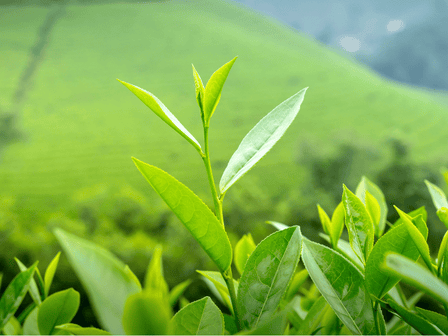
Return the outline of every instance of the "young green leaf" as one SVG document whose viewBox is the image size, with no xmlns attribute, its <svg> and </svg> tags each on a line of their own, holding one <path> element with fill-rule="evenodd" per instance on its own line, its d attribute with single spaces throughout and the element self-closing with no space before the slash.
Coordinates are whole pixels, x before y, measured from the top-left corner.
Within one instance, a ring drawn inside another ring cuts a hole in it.
<svg viewBox="0 0 448 336">
<path fill-rule="evenodd" d="M 172 319 L 170 323 L 171 325 L 170 332 L 175 335 L 224 335 L 224 317 L 219 309 L 208 296 L 204 298 L 191 303 L 179 311 Z"/>
<path fill-rule="evenodd" d="M 425 181 L 425 182 L 431 195 L 434 204 L 437 210 L 438 210 L 443 207 L 448 208 L 448 202 L 446 196 L 442 190 L 437 186 L 430 182 L 426 180 Z"/>
<path fill-rule="evenodd" d="M 200 108 L 201 116 L 201 118 L 204 124 L 204 118 L 203 103 L 204 95 L 205 93 L 203 84 L 200 76 L 193 65 L 192 66 L 194 79 L 195 87 L 195 91 L 196 99 Z"/>
<path fill-rule="evenodd" d="M 227 235 L 223 227 L 217 218 L 203 201 L 188 188 L 173 177 L 159 168 L 149 165 L 137 159 L 133 158 L 134 163 L 145 178 L 190 232 L 193 236 L 222 272 L 226 271 L 231 266 L 232 256 L 232 249 Z"/>
<path fill-rule="evenodd" d="M 446 168 L 445 171 L 443 173 L 444 178 L 447 184 L 448 184 L 448 171 Z"/>
<path fill-rule="evenodd" d="M 3 328 L 3 334 L 6 335 L 19 335 L 23 334 L 22 328 L 19 321 L 13 316 L 12 315 L 8 322 Z"/>
<path fill-rule="evenodd" d="M 354 252 L 351 246 L 350 247 L 350 243 L 343 239 L 339 239 L 337 244 L 337 248 L 335 248 L 336 251 L 340 253 L 351 262 L 364 274 L 364 270 L 365 266 L 360 260 Z M 320 233 L 319 232 L 319 236 L 329 243 L 331 243 L 330 237 L 327 235 Z"/>
<path fill-rule="evenodd" d="M 418 313 L 429 321 L 437 327 L 446 335 L 448 334 L 448 322 L 447 317 L 435 312 L 417 307 L 415 308 Z"/>
<path fill-rule="evenodd" d="M 317 204 L 318 212 L 322 227 L 325 233 L 331 236 L 330 234 L 331 230 L 331 221 L 324 209 L 318 204 L 318 206 Z"/>
<path fill-rule="evenodd" d="M 26 335 L 40 335 L 38 325 L 37 319 L 39 307 L 35 307 L 28 315 L 25 320 L 23 324 L 23 334 Z"/>
<path fill-rule="evenodd" d="M 56 271 L 59 260 L 60 255 L 59 251 L 57 254 L 48 266 L 45 272 L 44 278 L 45 288 L 45 297 L 47 297 L 49 293 L 50 288 Z"/>
<path fill-rule="evenodd" d="M 406 282 L 413 285 L 419 289 L 439 300 L 445 304 L 448 304 L 448 285 L 447 285 L 424 268 L 412 260 L 396 253 L 391 253 L 386 256 L 385 261 L 382 268 L 388 273 L 397 277 L 401 277 Z"/>
<path fill-rule="evenodd" d="M 342 234 L 344 226 L 345 226 L 345 213 L 344 206 L 342 202 L 340 202 L 334 211 L 331 220 L 331 228 L 330 237 L 332 246 L 337 246 L 339 240 Z"/>
<path fill-rule="evenodd" d="M 291 227 L 289 226 L 278 222 L 272 221 L 266 221 L 267 224 L 269 224 L 275 228 L 275 229 L 280 231 Z"/>
<path fill-rule="evenodd" d="M 259 324 L 253 329 L 241 332 L 240 334 L 245 335 L 281 335 L 285 334 L 285 330 L 287 326 L 287 320 L 288 310 L 285 309 L 276 314 L 268 320 L 263 322 Z"/>
<path fill-rule="evenodd" d="M 206 85 L 204 94 L 203 103 L 203 109 L 205 125 L 208 127 L 211 118 L 219 102 L 224 84 L 231 69 L 237 57 L 235 57 L 229 62 L 224 65 L 213 74 Z"/>
<path fill-rule="evenodd" d="M 323 296 L 316 300 L 308 312 L 305 318 L 296 333 L 298 335 L 313 335 L 317 328 L 325 313 L 328 309 L 330 307 L 327 302 Z"/>
<path fill-rule="evenodd" d="M 71 334 L 76 335 L 112 335 L 108 332 L 97 328 L 91 327 L 89 327 L 85 328 L 73 323 L 66 323 L 68 324 L 63 324 L 55 327 L 56 329 L 68 332 Z"/>
<path fill-rule="evenodd" d="M 377 334 L 371 299 L 365 285 L 363 276 L 355 266 L 341 255 L 335 251 L 327 247 L 308 240 L 304 238 L 302 256 L 305 266 L 308 271 L 310 276 L 322 295 L 326 300 L 339 318 L 353 334 Z"/>
<path fill-rule="evenodd" d="M 298 113 L 306 91 L 306 89 L 304 89 L 283 102 L 262 119 L 256 125 L 244 138 L 230 160 L 221 178 L 219 186 L 221 194 L 225 193 L 230 187 L 259 161 L 275 144 L 284 134 Z"/>
<path fill-rule="evenodd" d="M 151 93 L 141 88 L 123 81 L 117 80 L 124 85 L 133 93 L 147 106 L 158 116 L 167 124 L 190 143 L 199 153 L 203 153 L 201 147 L 198 141 L 194 137 L 178 120 L 158 98 Z"/>
<path fill-rule="evenodd" d="M 349 235 L 350 244 L 356 254 L 364 265 L 373 247 L 374 235 L 374 227 L 370 216 L 361 200 L 344 185 L 343 186 L 343 201 L 345 213 L 345 221 Z"/>
<path fill-rule="evenodd" d="M 442 335 L 443 333 L 436 327 L 429 322 L 419 316 L 418 315 L 399 305 L 392 300 L 388 300 L 387 302 L 397 314 L 399 314 L 402 318 L 405 321 L 423 335 Z"/>
<path fill-rule="evenodd" d="M 375 234 L 378 238 L 383 234 L 387 218 L 388 209 L 384 194 L 379 187 L 367 178 L 368 177 L 363 176 L 360 183 L 358 185 L 356 190 L 356 194 L 366 205 L 369 211 L 369 206 L 367 206 L 366 191 L 368 191 L 375 199 L 377 201 L 380 208 L 380 217 L 378 221 L 375 225 Z"/>
<path fill-rule="evenodd" d="M 422 218 L 425 223 L 426 223 L 428 216 L 427 212 L 424 206 L 421 207 L 408 213 L 407 215 L 412 218 L 414 218 L 418 216 L 418 215 L 422 215 Z M 401 217 L 391 226 L 397 226 L 404 223 Z M 423 235 L 423 232 L 422 233 Z"/>
<path fill-rule="evenodd" d="M 442 222 L 448 229 L 448 208 L 444 207 L 441 208 L 437 210 L 437 215 Z"/>
<path fill-rule="evenodd" d="M 35 262 L 31 267 L 15 276 L 4 292 L 0 300 L 0 331 L 4 327 L 10 318 L 14 315 L 24 298 L 28 290 L 36 268 L 38 262 Z"/>
<path fill-rule="evenodd" d="M 256 248 L 249 258 L 247 262 L 238 287 L 238 297 L 237 304 L 241 319 L 247 329 L 251 329 L 256 328 L 258 324 L 269 320 L 274 314 L 282 298 L 295 271 L 300 257 L 302 236 L 299 227 L 291 227 L 284 230 L 275 232 L 263 240 Z"/>
<path fill-rule="evenodd" d="M 243 236 L 238 242 L 235 247 L 234 252 L 234 263 L 239 273 L 242 274 L 247 260 L 253 251 L 255 250 L 256 246 L 250 233 L 248 234 Z"/>
<path fill-rule="evenodd" d="M 130 295 L 141 291 L 140 284 L 136 282 L 135 278 L 126 271 L 126 266 L 108 251 L 97 245 L 68 233 L 59 228 L 54 231 L 56 237 L 63 248 L 71 264 L 82 283 L 88 295 L 97 317 L 101 325 L 107 330 L 114 334 L 125 334 L 121 321 L 126 300 Z"/>
<path fill-rule="evenodd" d="M 160 292 L 151 288 L 144 289 L 144 291 L 130 295 L 126 301 L 122 317 L 122 324 L 125 332 L 129 335 L 162 335 L 168 333 L 169 323 L 172 315 L 171 308 L 163 294 Z"/>
<path fill-rule="evenodd" d="M 169 295 L 169 302 L 172 307 L 175 305 L 179 298 L 185 291 L 192 281 L 191 279 L 187 279 L 174 287 L 170 292 Z"/>
<path fill-rule="evenodd" d="M 300 288 L 305 282 L 308 278 L 308 273 L 306 269 L 304 269 L 300 271 L 295 273 L 288 287 L 285 297 L 286 302 L 287 302 L 291 301 L 298 292 Z"/>
<path fill-rule="evenodd" d="M 375 232 L 379 233 L 379 228 L 378 230 L 381 214 L 381 209 L 379 204 L 375 197 L 367 191 L 366 190 L 366 195 L 365 202 L 366 208 L 371 217 L 373 224 L 374 224 Z"/>
<path fill-rule="evenodd" d="M 46 298 L 39 307 L 37 318 L 39 331 L 41 335 L 51 335 L 56 332 L 55 327 L 62 324 L 69 323 L 73 318 L 78 310 L 80 302 L 80 294 L 72 288 L 55 293 Z"/>
<path fill-rule="evenodd" d="M 447 231 L 444 236 L 440 245 L 438 253 L 438 275 L 440 279 L 446 283 L 448 283 L 448 231 Z"/>
<path fill-rule="evenodd" d="M 228 288 L 224 279 L 221 273 L 212 271 L 204 271 L 198 270 L 197 272 L 202 275 L 205 279 L 203 280 L 209 280 L 211 284 L 210 288 L 217 297 L 222 299 L 222 303 L 226 306 L 231 310 L 233 310 L 229 294 Z M 238 281 L 234 280 L 234 288 L 238 288 Z"/>
<path fill-rule="evenodd" d="M 154 250 L 151 260 L 148 267 L 145 279 L 145 289 L 149 288 L 160 292 L 163 296 L 167 297 L 169 291 L 168 286 L 164 278 L 163 272 L 162 257 L 162 249 L 159 244 Z"/>
<path fill-rule="evenodd" d="M 37 285 L 34 279 L 31 279 L 29 291 L 32 298 L 36 305 L 40 305 L 42 303 L 41 296 L 38 289 Z M 23 272 L 27 270 L 27 268 L 19 259 L 15 258 L 14 258 L 20 269 Z"/>
</svg>

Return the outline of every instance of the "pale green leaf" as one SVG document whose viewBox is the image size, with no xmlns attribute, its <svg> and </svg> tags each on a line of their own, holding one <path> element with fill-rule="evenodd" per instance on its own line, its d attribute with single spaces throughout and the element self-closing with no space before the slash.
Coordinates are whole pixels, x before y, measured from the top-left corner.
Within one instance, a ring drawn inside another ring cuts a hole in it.
<svg viewBox="0 0 448 336">
<path fill-rule="evenodd" d="M 60 229 L 56 229 L 55 234 L 57 238 L 86 291 L 100 324 L 107 330 L 114 334 L 124 334 L 124 331 L 121 320 L 126 300 L 130 295 L 142 290 L 135 281 L 134 277 L 130 276 L 126 269 L 126 265 L 119 260 L 105 249 L 95 244 L 68 233 Z"/>
<path fill-rule="evenodd" d="M 220 335 L 224 334 L 224 317 L 219 309 L 208 296 L 191 303 L 182 309 L 172 318 L 170 332 L 175 335 Z"/>
<path fill-rule="evenodd" d="M 221 271 L 225 271 L 231 266 L 232 256 L 232 249 L 226 232 L 217 218 L 203 201 L 188 188 L 173 177 L 159 168 L 149 165 L 137 159 L 133 158 L 134 162 L 141 173 L 174 213 L 191 233 L 205 251 L 215 263 Z"/>
<path fill-rule="evenodd" d="M 13 316 L 9 319 L 8 323 L 4 326 L 3 330 L 3 334 L 8 335 L 19 335 L 23 334 L 22 329 L 22 328 L 19 321 Z"/>
<path fill-rule="evenodd" d="M 0 331 L 5 326 L 8 321 L 15 313 L 22 302 L 28 290 L 36 268 L 38 262 L 36 262 L 25 271 L 18 274 L 14 278 L 3 293 L 3 294 L 0 300 Z"/>
<path fill-rule="evenodd" d="M 193 65 L 192 65 L 194 81 L 195 85 L 195 91 L 196 99 L 200 108 L 201 115 L 201 119 L 204 121 L 203 100 L 204 98 L 204 92 L 205 94 L 204 88 L 201 77 L 200 76 Z"/>
<path fill-rule="evenodd" d="M 355 253 L 350 245 L 350 243 L 343 239 L 339 239 L 337 244 L 337 248 L 335 248 L 336 251 L 340 253 L 351 262 L 363 273 L 365 267 Z M 329 243 L 331 243 L 330 237 L 327 235 L 320 233 L 319 236 Z"/>
<path fill-rule="evenodd" d="M 56 271 L 59 260 L 60 255 L 59 251 L 56 256 L 54 258 L 50 263 L 47 268 L 44 275 L 45 293 L 45 297 L 48 296 L 51 285 Z"/>
<path fill-rule="evenodd" d="M 366 208 L 371 217 L 372 220 L 375 228 L 375 232 L 379 232 L 379 228 L 378 230 L 381 214 L 381 209 L 379 204 L 375 197 L 367 191 L 366 192 L 366 197 L 365 202 Z"/>
<path fill-rule="evenodd" d="M 180 297 L 185 291 L 192 281 L 191 279 L 188 279 L 184 281 L 177 285 L 173 288 L 172 289 L 169 294 L 169 302 L 171 306 L 174 306 Z"/>
<path fill-rule="evenodd" d="M 275 229 L 280 231 L 286 229 L 291 227 L 289 226 L 278 222 L 272 221 L 266 221 L 266 223 L 272 225 Z"/>
<path fill-rule="evenodd" d="M 167 284 L 164 278 L 163 270 L 162 257 L 162 248 L 160 244 L 154 249 L 153 254 L 146 273 L 145 282 L 145 289 L 149 288 L 161 292 L 164 296 L 168 296 L 169 289 Z"/>
<path fill-rule="evenodd" d="M 345 213 L 345 222 L 349 235 L 350 244 L 356 254 L 364 265 L 373 247 L 374 235 L 374 227 L 370 216 L 361 200 L 344 185 L 343 188 L 343 201 Z"/>
<path fill-rule="evenodd" d="M 412 260 L 396 253 L 391 253 L 386 256 L 383 268 L 386 272 L 394 276 L 403 278 L 402 280 L 414 286 L 437 299 L 445 304 L 448 304 L 448 285 L 443 282 L 432 274 L 426 269 Z"/>
<path fill-rule="evenodd" d="M 39 307 L 35 307 L 28 315 L 24 322 L 23 327 L 23 331 L 24 335 L 40 335 L 38 325 L 37 319 Z"/>
<path fill-rule="evenodd" d="M 428 216 L 427 212 L 424 206 L 421 207 L 408 213 L 407 215 L 412 218 L 414 218 L 418 216 L 418 215 L 422 215 L 422 218 L 425 223 L 426 223 Z M 393 224 L 393 226 L 397 226 L 404 223 L 401 217 Z M 421 233 L 424 234 L 424 232 Z M 427 238 L 427 233 L 426 236 Z"/>
<path fill-rule="evenodd" d="M 442 222 L 448 229 L 448 208 L 444 207 L 441 208 L 437 210 L 437 215 Z"/>
<path fill-rule="evenodd" d="M 198 152 L 202 153 L 201 147 L 199 143 L 194 137 L 178 120 L 158 98 L 151 93 L 141 88 L 123 81 L 117 80 L 124 85 L 133 93 L 147 106 L 159 117 L 167 124 L 188 141 Z"/>
<path fill-rule="evenodd" d="M 62 324 L 69 323 L 73 318 L 78 310 L 80 302 L 80 294 L 72 288 L 54 293 L 46 298 L 39 307 L 38 314 L 37 313 L 38 328 L 41 335 L 51 335 L 56 332 L 55 327 Z"/>
<path fill-rule="evenodd" d="M 259 323 L 268 321 L 274 314 L 293 276 L 300 257 L 302 236 L 299 227 L 291 227 L 284 230 L 275 232 L 263 240 L 256 248 L 249 258 L 246 264 L 245 269 L 239 283 L 237 304 L 241 319 L 246 329 L 253 329 L 257 327 Z"/>
<path fill-rule="evenodd" d="M 197 270 L 198 273 L 202 275 L 205 279 L 203 280 L 208 280 L 209 282 L 206 281 L 207 285 L 211 284 L 210 289 L 218 298 L 222 299 L 222 303 L 226 306 L 231 310 L 233 310 L 229 293 L 227 285 L 224 279 L 221 274 L 221 273 L 213 271 L 205 271 Z M 238 288 L 239 282 L 234 279 L 234 288 Z"/>
<path fill-rule="evenodd" d="M 40 294 L 36 283 L 34 279 L 35 278 L 32 278 L 30 284 L 29 292 L 33 300 L 36 304 L 36 305 L 40 305 L 42 302 L 41 298 L 41 294 Z M 23 272 L 27 270 L 27 268 L 18 258 L 14 258 L 20 269 Z"/>
<path fill-rule="evenodd" d="M 234 263 L 239 273 L 242 274 L 247 260 L 253 251 L 255 250 L 256 246 L 250 233 L 244 236 L 239 240 L 235 247 L 234 252 Z"/>
<path fill-rule="evenodd" d="M 431 195 L 434 204 L 437 210 L 438 210 L 443 207 L 448 208 L 448 202 L 446 196 L 442 190 L 437 186 L 429 181 L 425 180 L 425 182 Z"/>
<path fill-rule="evenodd" d="M 63 324 L 56 327 L 56 329 L 62 330 L 74 335 L 112 335 L 108 332 L 97 328 L 91 327 L 87 327 L 85 328 L 73 323 L 66 323 L 68 324 Z"/>
<path fill-rule="evenodd" d="M 372 302 L 366 288 L 363 276 L 357 268 L 349 261 L 344 257 L 335 251 L 325 246 L 304 239 L 302 257 L 310 276 L 322 295 L 326 300 L 339 318 L 353 334 L 377 334 L 374 319 L 374 313 L 372 307 Z"/>
<path fill-rule="evenodd" d="M 298 335 L 311 335 L 315 332 L 321 321 L 329 306 L 327 302 L 323 296 L 320 296 L 314 303 L 308 312 L 305 318 L 296 333 Z"/>
<path fill-rule="evenodd" d="M 318 212 L 322 227 L 325 233 L 331 236 L 331 221 L 324 209 L 318 204 L 317 206 L 318 210 Z"/>
<path fill-rule="evenodd" d="M 223 65 L 223 66 L 213 73 L 206 85 L 204 93 L 203 106 L 204 117 L 205 125 L 208 126 L 211 118 L 219 102 L 224 84 L 231 69 L 237 57 L 235 57 L 229 62 Z"/>
<path fill-rule="evenodd" d="M 306 89 L 304 89 L 283 102 L 262 119 L 256 125 L 244 138 L 230 160 L 221 178 L 219 186 L 221 194 L 226 192 L 232 185 L 248 171 L 267 153 L 284 134 L 298 113 L 306 91 Z"/>
<path fill-rule="evenodd" d="M 345 213 L 344 206 L 342 202 L 340 202 L 334 211 L 331 220 L 331 229 L 330 236 L 332 244 L 332 246 L 337 246 L 339 240 L 343 231 L 343 229 L 345 225 Z"/>
<path fill-rule="evenodd" d="M 308 273 L 306 269 L 302 269 L 301 271 L 295 273 L 292 280 L 289 285 L 285 297 L 286 302 L 290 302 L 293 298 L 298 292 L 301 286 L 305 283 L 308 278 Z"/>
</svg>

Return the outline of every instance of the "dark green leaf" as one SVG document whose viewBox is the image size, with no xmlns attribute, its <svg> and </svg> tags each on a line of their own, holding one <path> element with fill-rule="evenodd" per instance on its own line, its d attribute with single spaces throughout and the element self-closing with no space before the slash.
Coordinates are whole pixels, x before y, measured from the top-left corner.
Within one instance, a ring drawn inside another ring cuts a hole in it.
<svg viewBox="0 0 448 336">
<path fill-rule="evenodd" d="M 141 88 L 123 81 L 117 80 L 124 85 L 133 93 L 147 106 L 158 116 L 167 124 L 188 141 L 198 152 L 202 153 L 201 147 L 199 143 L 178 120 L 158 98 L 151 93 Z"/>
<path fill-rule="evenodd" d="M 240 334 L 245 335 L 284 335 L 287 324 L 287 315 L 288 311 L 283 310 L 272 317 L 268 320 L 261 323 L 255 328 L 250 330 L 241 332 Z"/>
<path fill-rule="evenodd" d="M 238 333 L 238 330 L 237 325 L 234 318 L 232 316 L 225 314 L 223 314 L 224 318 L 226 334 L 229 333 L 227 334 L 233 335 Z"/>
<path fill-rule="evenodd" d="M 193 236 L 222 272 L 226 271 L 231 266 L 232 256 L 232 251 L 230 243 L 224 228 L 217 218 L 203 201 L 188 188 L 173 177 L 159 168 L 152 166 L 133 158 L 134 163 L 145 178 L 190 232 Z"/>
<path fill-rule="evenodd" d="M 119 260 L 108 251 L 97 245 L 68 233 L 60 229 L 56 229 L 55 234 L 59 242 L 63 248 L 72 266 L 75 270 L 88 295 L 97 317 L 101 325 L 113 334 L 124 334 L 124 331 L 121 320 L 126 299 L 132 294 L 141 291 L 140 284 L 136 281 L 135 277 L 126 270 L 126 265 Z"/>
<path fill-rule="evenodd" d="M 235 247 L 234 252 L 234 263 L 239 273 L 242 274 L 247 260 L 253 251 L 255 250 L 256 246 L 250 233 L 244 236 L 239 240 Z"/>
<path fill-rule="evenodd" d="M 429 321 L 440 329 L 444 334 L 448 334 L 448 322 L 447 317 L 435 312 L 417 307 L 415 308 L 418 313 Z"/>
<path fill-rule="evenodd" d="M 256 164 L 275 144 L 284 134 L 298 113 L 306 91 L 306 89 L 302 90 L 279 105 L 267 115 L 263 118 L 256 125 L 244 138 L 235 152 L 232 156 L 222 176 L 219 186 L 221 194 L 225 193 L 232 185 Z"/>
<path fill-rule="evenodd" d="M 39 262 L 35 262 L 28 270 L 22 272 L 15 276 L 4 292 L 0 300 L 0 330 L 5 326 L 8 321 L 14 314 L 17 310 L 24 298 L 28 290 L 36 268 L 38 263 Z"/>
<path fill-rule="evenodd" d="M 224 334 L 224 317 L 219 309 L 208 296 L 202 299 L 189 304 L 178 312 L 171 320 L 171 333 L 177 335 L 220 335 Z"/>
<path fill-rule="evenodd" d="M 51 261 L 45 272 L 44 278 L 45 288 L 45 297 L 48 296 L 49 292 L 57 267 L 59 261 L 60 253 L 61 252 L 58 252 L 54 259 Z"/>
<path fill-rule="evenodd" d="M 438 275 L 443 282 L 448 283 L 448 231 L 447 231 L 444 236 L 440 245 L 438 255 Z"/>
<path fill-rule="evenodd" d="M 59 325 L 71 322 L 79 307 L 80 301 L 80 294 L 72 288 L 55 293 L 45 299 L 39 307 L 38 314 L 37 313 L 38 328 L 41 335 L 51 335 L 55 333 L 55 327 Z"/>
<path fill-rule="evenodd" d="M 328 247 L 304 239 L 302 257 L 311 278 L 323 296 L 330 305 L 336 314 L 353 334 L 377 334 L 374 319 L 374 314 L 370 297 L 366 289 L 363 276 L 355 266 L 341 255 Z"/>
<path fill-rule="evenodd" d="M 257 328 L 258 324 L 269 320 L 274 314 L 282 298 L 295 271 L 300 257 L 302 236 L 299 227 L 292 227 L 284 230 L 275 232 L 263 240 L 256 248 L 249 258 L 239 284 L 238 291 L 238 310 L 244 324 L 247 329 L 253 329 Z"/>
</svg>

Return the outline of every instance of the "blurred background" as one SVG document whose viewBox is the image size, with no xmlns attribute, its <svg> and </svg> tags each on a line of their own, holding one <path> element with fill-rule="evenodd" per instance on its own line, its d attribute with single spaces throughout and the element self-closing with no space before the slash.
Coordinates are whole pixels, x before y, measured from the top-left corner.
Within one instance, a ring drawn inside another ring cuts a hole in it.
<svg viewBox="0 0 448 336">
<path fill-rule="evenodd" d="M 317 202 L 330 214 L 341 200 L 343 182 L 354 191 L 363 174 L 382 188 L 389 206 L 389 221 L 393 223 L 398 217 L 391 205 L 409 211 L 425 205 L 429 215 L 430 238 L 436 244 L 446 230 L 435 214 L 424 178 L 446 189 L 442 173 L 448 166 L 448 2 L 444 0 L 363 0 L 196 0 L 136 1 L 95 0 L 0 0 L 0 269 L 7 283 L 18 271 L 13 256 L 28 264 L 37 259 L 44 268 L 59 250 L 51 229 L 58 226 L 106 247 L 122 259 L 142 279 L 156 243 L 163 244 L 165 274 L 170 287 L 195 274 L 196 269 L 215 268 L 181 224 L 146 183 L 131 161 L 132 156 L 168 171 L 212 206 L 204 168 L 197 152 L 117 81 L 116 77 L 154 93 L 198 140 L 202 140 L 200 116 L 194 94 L 192 62 L 205 83 L 214 71 L 234 57 L 239 56 L 227 80 L 220 103 L 212 119 L 210 138 L 213 169 L 218 181 L 230 157 L 246 133 L 274 107 L 304 87 L 309 87 L 297 119 L 272 151 L 225 195 L 224 214 L 232 245 L 244 234 L 251 231 L 257 243 L 273 230 L 264 221 L 271 220 L 301 226 L 303 234 L 317 240 L 321 230 L 316 207 Z M 63 257 L 54 286 L 81 288 L 74 274 Z M 96 324 L 85 298 L 77 319 Z M 208 289 L 197 280 L 186 294 L 191 299 Z"/>
</svg>

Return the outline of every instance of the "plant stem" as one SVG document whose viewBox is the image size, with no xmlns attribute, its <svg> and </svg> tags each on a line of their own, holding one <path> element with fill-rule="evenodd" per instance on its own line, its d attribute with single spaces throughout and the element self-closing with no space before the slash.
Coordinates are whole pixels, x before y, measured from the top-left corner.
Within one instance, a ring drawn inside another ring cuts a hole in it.
<svg viewBox="0 0 448 336">
<path fill-rule="evenodd" d="M 373 308 L 374 318 L 376 330 L 376 334 L 378 335 L 382 335 L 381 333 L 381 329 L 379 325 L 378 314 L 379 301 L 377 300 L 375 300 L 374 306 Z"/>
<path fill-rule="evenodd" d="M 215 213 L 220 223 L 224 226 L 223 214 L 222 209 L 222 203 L 219 198 L 217 192 L 213 176 L 210 160 L 209 150 L 208 135 L 208 131 L 209 127 L 204 125 L 204 147 L 205 152 L 202 157 L 207 173 L 209 183 L 214 203 L 215 209 Z"/>
<path fill-rule="evenodd" d="M 237 305 L 237 300 L 233 277 L 231 267 L 230 266 L 227 271 L 223 272 L 222 275 L 226 283 L 229 290 L 229 294 L 231 299 L 232 307 L 233 305 L 234 316 L 238 331 L 244 330 L 243 329 L 242 324 L 240 320 L 240 316 Z"/>
</svg>

